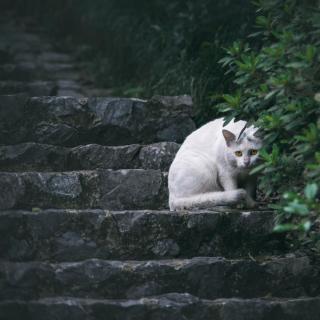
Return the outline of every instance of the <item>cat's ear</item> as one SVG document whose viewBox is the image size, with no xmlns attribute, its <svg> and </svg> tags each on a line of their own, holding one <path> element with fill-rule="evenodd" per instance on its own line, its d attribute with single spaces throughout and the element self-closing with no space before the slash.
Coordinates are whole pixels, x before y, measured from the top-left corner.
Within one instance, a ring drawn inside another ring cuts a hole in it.
<svg viewBox="0 0 320 320">
<path fill-rule="evenodd" d="M 253 135 L 254 137 L 259 139 L 262 140 L 263 136 L 263 131 L 261 129 L 257 129 L 254 133 Z"/>
<path fill-rule="evenodd" d="M 225 139 L 227 146 L 230 146 L 232 142 L 235 142 L 236 138 L 236 136 L 231 132 L 227 130 L 223 129 L 222 132 L 223 135 Z"/>
</svg>

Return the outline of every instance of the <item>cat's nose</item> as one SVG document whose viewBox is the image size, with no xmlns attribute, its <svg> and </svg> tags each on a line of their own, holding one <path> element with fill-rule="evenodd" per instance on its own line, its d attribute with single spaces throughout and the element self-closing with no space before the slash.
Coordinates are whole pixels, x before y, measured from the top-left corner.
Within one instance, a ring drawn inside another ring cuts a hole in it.
<svg viewBox="0 0 320 320">
<path fill-rule="evenodd" d="M 250 164 L 250 159 L 244 159 L 244 164 L 247 168 Z"/>
</svg>

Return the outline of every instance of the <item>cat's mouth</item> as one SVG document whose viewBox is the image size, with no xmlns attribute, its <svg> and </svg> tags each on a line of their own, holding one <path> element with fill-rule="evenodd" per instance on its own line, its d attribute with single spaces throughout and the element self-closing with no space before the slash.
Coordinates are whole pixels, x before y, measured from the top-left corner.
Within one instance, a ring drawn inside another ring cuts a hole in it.
<svg viewBox="0 0 320 320">
<path fill-rule="evenodd" d="M 239 166 L 239 168 L 247 170 L 246 169 L 248 170 L 252 168 L 253 166 L 253 164 L 249 163 L 251 164 L 243 164 Z"/>
</svg>

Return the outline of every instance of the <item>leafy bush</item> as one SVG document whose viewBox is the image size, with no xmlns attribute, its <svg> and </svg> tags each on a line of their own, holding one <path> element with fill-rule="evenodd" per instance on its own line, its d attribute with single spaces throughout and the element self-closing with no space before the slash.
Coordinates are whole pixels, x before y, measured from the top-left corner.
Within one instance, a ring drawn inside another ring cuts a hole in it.
<svg viewBox="0 0 320 320">
<path fill-rule="evenodd" d="M 241 41 L 234 42 L 232 46 L 226 50 L 226 56 L 219 61 L 227 70 L 227 74 L 234 76 L 234 83 L 237 88 L 235 93 L 222 95 L 223 101 L 219 106 L 222 113 L 227 116 L 227 120 L 234 117 L 248 119 L 264 130 L 266 148 L 260 152 L 263 163 L 253 171 L 261 173 L 260 187 L 268 197 L 283 194 L 281 205 L 274 206 L 279 210 L 278 226 L 274 229 L 278 231 L 299 230 L 309 231 L 312 224 L 320 215 L 318 192 L 318 185 L 320 181 L 320 110 L 319 92 L 320 88 L 320 10 L 319 1 L 275 0 L 262 0 L 256 1 L 258 15 L 256 19 L 257 31 L 250 36 L 251 41 L 256 38 L 263 38 L 262 46 L 253 47 Z"/>
</svg>

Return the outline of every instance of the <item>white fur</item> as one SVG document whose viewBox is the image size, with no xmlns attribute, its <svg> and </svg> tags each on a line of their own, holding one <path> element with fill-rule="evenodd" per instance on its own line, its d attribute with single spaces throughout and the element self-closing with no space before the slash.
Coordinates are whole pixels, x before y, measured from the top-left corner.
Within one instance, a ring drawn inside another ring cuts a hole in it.
<svg viewBox="0 0 320 320">
<path fill-rule="evenodd" d="M 228 146 L 222 133 L 222 129 L 226 129 L 234 134 L 238 138 L 240 133 L 246 124 L 246 121 L 230 122 L 227 126 L 223 127 L 223 119 L 218 119 L 208 123 L 188 136 L 182 145 L 175 158 L 170 168 L 168 180 L 169 194 L 169 202 L 170 210 L 178 210 L 199 207 L 203 207 L 234 204 L 242 200 L 246 199 L 249 206 L 254 206 L 254 199 L 255 187 L 248 175 L 249 170 L 256 161 L 259 155 L 250 155 L 248 150 L 261 148 L 261 141 L 253 135 L 258 129 L 253 127 L 245 129 L 239 140 L 232 142 Z M 243 151 L 243 157 L 237 157 L 234 151 Z M 244 182 L 245 189 L 239 188 L 240 180 Z"/>
</svg>

